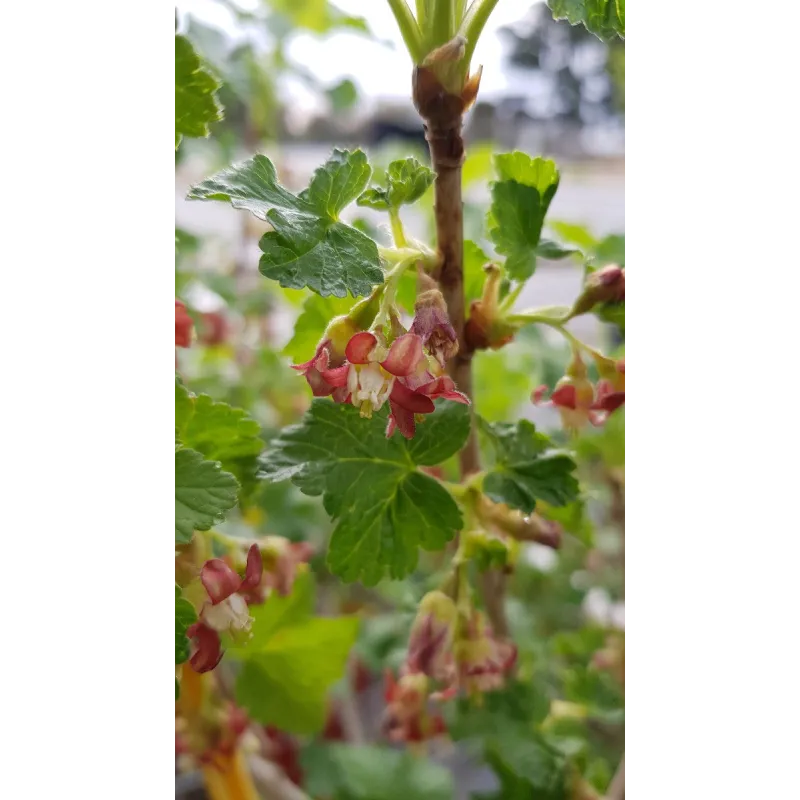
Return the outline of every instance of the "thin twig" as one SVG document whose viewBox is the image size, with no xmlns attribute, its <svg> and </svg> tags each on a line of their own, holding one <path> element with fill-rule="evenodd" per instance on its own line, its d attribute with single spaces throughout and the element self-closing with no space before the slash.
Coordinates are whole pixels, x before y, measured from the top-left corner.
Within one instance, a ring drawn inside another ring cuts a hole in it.
<svg viewBox="0 0 800 800">
<path fill-rule="evenodd" d="M 288 779 L 281 769 L 273 763 L 256 755 L 249 757 L 248 762 L 253 779 L 259 791 L 266 800 L 312 800 L 309 796 Z"/>
</svg>

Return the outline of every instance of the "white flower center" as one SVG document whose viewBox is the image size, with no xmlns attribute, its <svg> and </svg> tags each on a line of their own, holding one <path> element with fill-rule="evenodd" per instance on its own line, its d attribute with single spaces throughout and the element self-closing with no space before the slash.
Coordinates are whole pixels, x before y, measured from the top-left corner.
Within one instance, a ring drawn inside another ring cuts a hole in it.
<svg viewBox="0 0 800 800">
<path fill-rule="evenodd" d="M 389 397 L 394 383 L 394 377 L 389 375 L 381 368 L 380 364 L 373 360 L 364 365 L 351 365 L 348 375 L 348 389 L 351 394 L 351 401 L 354 406 L 364 408 L 365 402 L 369 411 L 380 409 Z"/>
<path fill-rule="evenodd" d="M 234 593 L 219 604 L 206 606 L 203 611 L 203 618 L 207 625 L 219 632 L 226 631 L 233 633 L 237 631 L 249 631 L 253 619 L 249 616 L 246 601 L 238 594 Z"/>
</svg>

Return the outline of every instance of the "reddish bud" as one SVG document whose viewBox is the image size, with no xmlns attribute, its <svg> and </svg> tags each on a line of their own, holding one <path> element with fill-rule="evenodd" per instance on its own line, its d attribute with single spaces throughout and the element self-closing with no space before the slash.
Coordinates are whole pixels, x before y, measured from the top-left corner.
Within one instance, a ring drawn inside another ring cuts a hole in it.
<svg viewBox="0 0 800 800">
<path fill-rule="evenodd" d="M 228 325 L 224 316 L 216 311 L 202 314 L 202 325 L 199 339 L 201 343 L 207 346 L 216 346 L 226 342 L 228 331 Z"/>
<path fill-rule="evenodd" d="M 613 264 L 604 267 L 588 276 L 582 293 L 576 301 L 569 316 L 576 316 L 589 312 L 598 304 L 623 302 L 625 297 L 625 269 Z"/>
<path fill-rule="evenodd" d="M 511 325 L 502 318 L 499 308 L 499 296 L 502 277 L 502 271 L 497 265 L 489 263 L 484 268 L 486 276 L 481 299 L 472 302 L 470 308 L 470 316 L 466 323 L 464 335 L 466 343 L 473 349 L 499 349 L 512 341 L 516 332 L 516 327 Z"/>
<path fill-rule="evenodd" d="M 191 345 L 193 326 L 193 322 L 186 309 L 185 305 L 180 301 L 175 299 L 175 346 L 187 348 Z"/>
</svg>

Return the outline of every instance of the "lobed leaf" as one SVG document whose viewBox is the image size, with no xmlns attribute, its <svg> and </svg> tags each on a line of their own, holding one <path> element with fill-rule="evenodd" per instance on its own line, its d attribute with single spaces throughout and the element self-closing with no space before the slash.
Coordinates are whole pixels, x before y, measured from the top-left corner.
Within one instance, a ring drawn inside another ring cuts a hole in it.
<svg viewBox="0 0 800 800">
<path fill-rule="evenodd" d="M 509 277 L 518 281 L 524 281 L 531 277 L 536 268 L 538 257 L 560 258 L 575 252 L 540 238 L 546 213 L 558 187 L 560 176 L 554 162 L 540 158 L 533 158 L 519 151 L 495 156 L 495 167 L 500 179 L 491 185 L 492 202 L 489 214 L 490 235 L 498 252 L 506 256 L 505 266 Z"/>
<path fill-rule="evenodd" d="M 348 292 L 355 297 L 367 294 L 384 279 L 376 244 L 364 234 L 339 220 L 339 212 L 362 192 L 372 173 L 365 154 L 361 150 L 347 151 L 337 149 L 315 173 L 308 188 L 296 196 L 279 184 L 274 164 L 265 156 L 257 155 L 243 163 L 231 167 L 193 187 L 188 195 L 189 199 L 228 201 L 235 208 L 249 210 L 257 217 L 270 223 L 273 229 L 261 238 L 259 245 L 263 253 L 259 266 L 261 273 L 287 288 L 309 288 L 323 296 L 345 297 Z"/>
<path fill-rule="evenodd" d="M 416 436 L 410 443 L 398 436 L 385 438 L 386 413 L 378 413 L 370 420 L 361 419 L 358 409 L 317 398 L 300 423 L 285 429 L 262 456 L 262 476 L 271 481 L 291 479 L 305 494 L 322 495 L 325 509 L 337 523 L 329 543 L 328 567 L 345 581 L 359 580 L 368 585 L 376 584 L 385 574 L 401 579 L 416 567 L 419 546 L 427 550 L 440 550 L 462 526 L 461 514 L 451 496 L 436 480 L 415 470 L 417 465 L 433 465 L 450 457 L 462 447 L 469 433 L 469 409 L 450 402 L 439 403 L 436 412 L 420 425 Z"/>
<path fill-rule="evenodd" d="M 546 0 L 555 20 L 565 19 L 572 25 L 582 24 L 592 33 L 603 41 L 610 41 L 616 38 L 625 39 L 625 0 Z"/>
<path fill-rule="evenodd" d="M 574 475 L 576 464 L 570 456 L 562 452 L 552 450 L 550 440 L 542 434 L 537 433 L 533 424 L 527 420 L 521 420 L 516 423 L 483 423 L 482 427 L 494 446 L 498 458 L 493 468 L 488 471 L 483 483 L 483 492 L 494 501 L 531 514 L 538 498 L 553 506 L 563 506 L 578 498 L 578 482 Z"/>
<path fill-rule="evenodd" d="M 221 85 L 213 75 L 202 67 L 200 59 L 189 40 L 185 36 L 175 35 L 175 145 L 177 149 L 183 136 L 203 138 L 209 135 L 208 124 L 222 119 L 222 109 L 217 100 L 215 92 Z"/>
<path fill-rule="evenodd" d="M 229 473 L 222 470 L 219 462 L 205 460 L 200 452 L 187 448 L 181 448 L 175 452 L 175 528 L 176 542 L 187 543 L 191 540 L 195 530 L 206 531 L 223 520 L 226 512 L 236 505 L 239 485 L 235 477 Z"/>
<path fill-rule="evenodd" d="M 404 159 L 392 161 L 389 165 L 386 175 L 387 188 L 372 187 L 365 191 L 358 199 L 358 205 L 380 210 L 398 209 L 400 206 L 413 204 L 422 197 L 434 181 L 435 175 L 432 170 L 421 164 L 416 158 L 410 157 Z"/>
</svg>

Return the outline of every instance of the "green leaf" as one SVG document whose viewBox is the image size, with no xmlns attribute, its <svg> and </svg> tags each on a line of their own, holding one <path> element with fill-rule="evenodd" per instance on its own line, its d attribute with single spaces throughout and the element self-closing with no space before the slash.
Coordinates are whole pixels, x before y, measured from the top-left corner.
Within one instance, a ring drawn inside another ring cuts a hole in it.
<svg viewBox="0 0 800 800">
<path fill-rule="evenodd" d="M 542 722 L 548 714 L 550 706 L 550 698 L 543 686 L 530 679 L 522 680 L 511 679 L 503 688 L 484 694 L 479 703 L 469 698 L 460 698 L 448 708 L 448 731 L 454 740 L 473 738 L 483 739 L 494 736 L 499 731 L 508 731 L 514 729 L 524 736 L 533 732 L 535 726 Z"/>
<path fill-rule="evenodd" d="M 482 491 L 493 500 L 529 514 L 533 511 L 539 498 L 553 506 L 564 506 L 577 498 L 579 486 L 573 474 L 576 468 L 575 462 L 568 454 L 551 450 L 551 442 L 547 437 L 536 432 L 534 424 L 527 420 L 521 420 L 516 423 L 483 423 L 482 427 L 494 445 L 497 455 L 497 462 L 484 479 Z"/>
<path fill-rule="evenodd" d="M 625 236 L 614 234 L 606 237 L 595 245 L 587 254 L 587 262 L 589 267 L 594 268 L 598 268 L 610 264 L 617 264 L 621 266 L 625 266 Z"/>
<path fill-rule="evenodd" d="M 557 234 L 563 241 L 577 245 L 583 252 L 588 252 L 594 249 L 597 245 L 597 241 L 587 228 L 577 224 L 559 221 L 549 221 L 548 227 Z"/>
<path fill-rule="evenodd" d="M 419 546 L 427 550 L 440 550 L 462 526 L 461 514 L 449 493 L 434 479 L 415 470 L 416 463 L 432 464 L 431 458 L 450 455 L 460 449 L 466 428 L 461 413 L 444 404 L 419 427 L 418 437 L 409 444 L 401 437 L 385 438 L 386 410 L 365 421 L 354 407 L 317 398 L 300 423 L 284 429 L 262 458 L 262 476 L 271 481 L 292 480 L 304 493 L 323 496 L 325 509 L 337 523 L 329 543 L 328 568 L 346 582 L 360 580 L 367 585 L 375 585 L 387 572 L 391 578 L 403 578 L 416 567 Z"/>
<path fill-rule="evenodd" d="M 462 449 L 469 435 L 471 422 L 470 406 L 453 401 L 438 401 L 436 412 L 426 418 L 424 423 L 418 425 L 416 436 L 405 445 L 415 465 L 434 466 L 443 462 Z"/>
<path fill-rule="evenodd" d="M 574 501 L 564 506 L 558 507 L 548 505 L 544 502 L 540 502 L 537 511 L 547 519 L 557 522 L 562 525 L 565 531 L 573 535 L 586 545 L 590 547 L 594 545 L 594 526 L 586 508 L 585 500 L 580 497 Z"/>
<path fill-rule="evenodd" d="M 563 754 L 542 737 L 535 734 L 527 738 L 521 738 L 506 736 L 493 741 L 486 749 L 485 758 L 501 782 L 501 788 L 496 800 L 564 800 L 568 797 L 566 775 L 566 760 Z"/>
<path fill-rule="evenodd" d="M 176 541 L 180 543 L 189 543 L 195 530 L 205 531 L 222 521 L 226 512 L 236 504 L 239 485 L 235 477 L 229 473 L 222 470 L 218 462 L 204 460 L 202 454 L 192 449 L 182 448 L 175 452 L 175 525 Z"/>
<path fill-rule="evenodd" d="M 510 278 L 519 281 L 526 281 L 534 273 L 538 256 L 549 258 L 562 257 L 570 253 L 549 242 L 539 243 L 546 213 L 558 187 L 560 176 L 553 161 L 540 158 L 533 158 L 516 150 L 512 153 L 495 156 L 495 164 L 500 180 L 491 185 L 492 203 L 489 215 L 490 235 L 498 252 L 506 256 L 506 269 Z"/>
<path fill-rule="evenodd" d="M 208 124 L 222 119 L 222 110 L 216 98 L 215 92 L 220 86 L 219 81 L 201 66 L 201 62 L 190 41 L 185 36 L 175 35 L 175 145 L 177 149 L 182 136 L 203 138 L 209 135 Z"/>
<path fill-rule="evenodd" d="M 618 37 L 624 40 L 625 36 L 624 15 L 624 0 L 546 0 L 555 20 L 565 19 L 572 25 L 583 24 L 592 34 L 605 41 L 610 41 Z"/>
<path fill-rule="evenodd" d="M 316 294 L 310 294 L 304 302 L 302 311 L 295 323 L 293 335 L 283 350 L 283 354 L 291 358 L 295 364 L 304 363 L 312 357 L 322 337 L 329 322 L 335 317 L 347 313 L 352 306 L 352 300 L 346 298 L 328 297 L 322 297 Z"/>
<path fill-rule="evenodd" d="M 190 646 L 186 633 L 187 630 L 197 619 L 195 610 L 191 603 L 181 596 L 181 588 L 176 584 L 175 589 L 175 634 L 176 638 L 175 659 L 175 664 L 178 665 L 184 663 L 189 658 Z"/>
<path fill-rule="evenodd" d="M 325 91 L 331 102 L 334 111 L 337 112 L 350 108 L 357 102 L 358 94 L 356 87 L 352 80 L 345 79 Z"/>
<path fill-rule="evenodd" d="M 476 243 L 470 240 L 465 240 L 463 261 L 464 265 L 464 289 L 465 299 L 467 310 L 472 301 L 481 298 L 486 275 L 482 267 L 492 260 Z"/>
<path fill-rule="evenodd" d="M 222 402 L 217 402 L 207 395 L 195 396 L 176 380 L 176 434 L 183 444 L 199 452 L 207 459 L 221 462 L 222 467 L 233 474 L 242 484 L 253 484 L 257 467 L 257 457 L 264 448 L 264 443 L 260 437 L 261 429 L 259 423 L 249 417 L 245 411 Z"/>
<path fill-rule="evenodd" d="M 335 800 L 413 800 L 452 800 L 455 792 L 451 771 L 431 761 L 408 753 L 377 746 L 367 746 L 355 747 L 335 744 L 329 751 L 330 764 L 334 766 L 335 772 L 333 779 Z"/>
<path fill-rule="evenodd" d="M 270 223 L 274 229 L 261 238 L 259 245 L 263 253 L 260 262 L 261 273 L 288 288 L 309 288 L 323 296 L 345 297 L 348 291 L 355 297 L 367 294 L 384 279 L 376 244 L 361 232 L 339 221 L 339 212 L 362 192 L 370 177 L 371 169 L 363 151 L 334 150 L 328 161 L 315 172 L 309 187 L 298 195 L 294 195 L 278 183 L 275 167 L 266 156 L 258 155 L 243 163 L 229 168 L 193 187 L 188 199 L 229 201 L 234 207 L 251 211 L 255 216 Z"/>
<path fill-rule="evenodd" d="M 334 29 L 342 27 L 368 33 L 369 29 L 364 18 L 350 15 L 344 13 L 328 0 L 270 0 L 270 7 L 284 15 L 291 21 L 292 27 L 305 29 L 320 34 L 327 33 Z"/>
<path fill-rule="evenodd" d="M 372 187 L 366 191 L 359 197 L 357 202 L 359 206 L 364 206 L 379 210 L 396 209 L 403 205 L 409 205 L 419 200 L 433 183 L 435 175 L 429 168 L 423 165 L 415 158 L 410 157 L 400 160 L 392 161 L 389 165 L 386 176 L 387 188 Z"/>
<path fill-rule="evenodd" d="M 310 620 L 313 614 L 315 599 L 315 588 L 312 574 L 307 572 L 298 576 L 289 595 L 285 596 L 273 593 L 265 603 L 250 607 L 249 613 L 253 619 L 252 629 L 253 635 L 251 639 L 242 645 L 232 645 L 231 651 L 241 656 L 261 650 L 267 646 L 274 634 L 282 628 L 300 625 Z"/>
<path fill-rule="evenodd" d="M 348 655 L 357 635 L 358 619 L 354 617 L 342 617 L 335 619 L 311 619 L 296 625 L 279 628 L 266 644 L 248 656 L 236 683 L 236 696 L 238 704 L 245 708 L 252 718 L 265 725 L 273 725 L 287 732 L 301 734 L 314 734 L 324 727 L 328 708 L 326 698 L 329 687 L 344 675 Z"/>
</svg>

